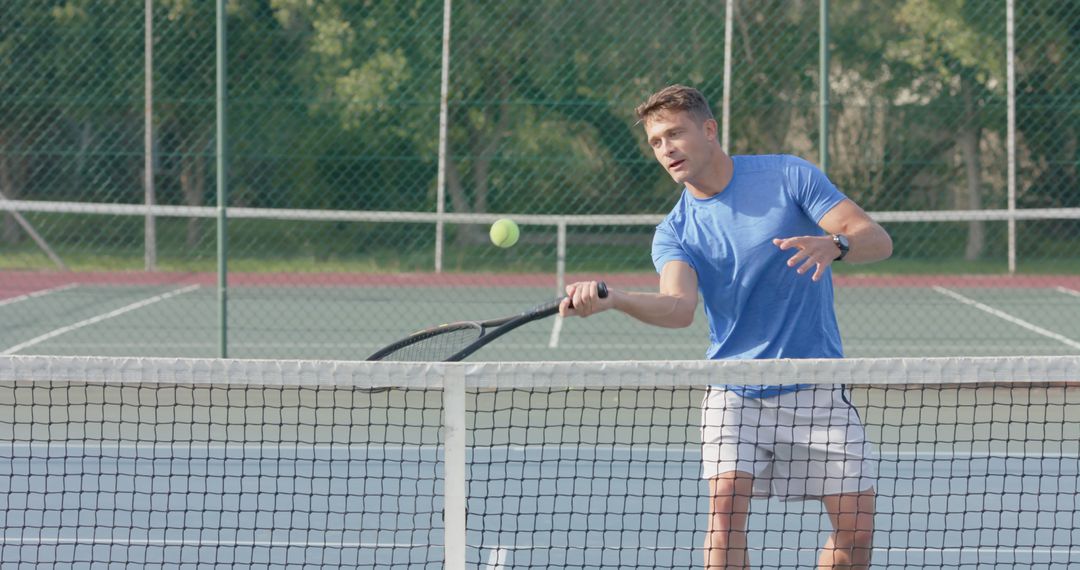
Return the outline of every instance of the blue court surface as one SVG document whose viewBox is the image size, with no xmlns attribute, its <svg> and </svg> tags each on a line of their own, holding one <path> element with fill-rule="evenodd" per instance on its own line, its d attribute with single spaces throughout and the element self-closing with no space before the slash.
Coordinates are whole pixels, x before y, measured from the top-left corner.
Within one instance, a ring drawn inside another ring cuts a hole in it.
<svg viewBox="0 0 1080 570">
<path fill-rule="evenodd" d="M 3 567 L 67 566 L 102 561 L 94 567 L 283 567 L 442 568 L 442 508 L 441 449 L 435 446 L 306 446 L 238 445 L 204 446 L 77 444 L 7 444 L 0 449 L 0 506 Z M 686 568 L 699 566 L 706 522 L 703 480 L 699 479 L 700 457 L 696 446 L 587 446 L 539 445 L 479 447 L 469 449 L 468 556 L 472 568 Z M 1014 567 L 1057 568 L 1080 562 L 1079 457 L 1066 454 L 951 454 L 941 451 L 880 453 L 874 568 L 965 568 Z M 767 568 L 812 568 L 828 522 L 817 502 L 753 501 L 750 539 L 755 565 Z"/>
<path fill-rule="evenodd" d="M 150 397 L 138 385 L 90 390 L 61 386 L 23 387 L 0 395 L 0 567 L 197 568 L 443 568 L 441 416 L 436 397 L 312 395 L 244 390 L 172 390 Z M 493 432 L 470 440 L 467 558 L 473 568 L 694 568 L 701 567 L 707 508 L 695 432 L 700 394 L 687 394 L 669 408 L 614 391 L 576 397 L 574 404 L 523 394 L 481 401 Z M 859 405 L 871 440 L 880 446 L 874 568 L 1061 568 L 1080 563 L 1080 393 L 1073 386 L 1048 395 L 1044 390 L 898 391 L 866 399 Z M 1075 355 L 1080 349 L 1080 280 L 1022 283 L 1001 279 L 979 286 L 962 281 L 869 282 L 837 287 L 837 310 L 848 356 Z M 408 332 L 440 322 L 509 315 L 553 296 L 552 286 L 500 288 L 349 285 L 331 287 L 277 286 L 234 287 L 230 293 L 230 356 L 241 358 L 359 359 Z M 26 290 L 0 292 L 0 354 L 210 357 L 219 355 L 216 292 L 202 281 L 128 284 L 90 282 L 27 282 Z M 708 343 L 704 317 L 687 330 L 669 331 L 636 324 L 620 315 L 603 314 L 589 319 L 535 322 L 476 355 L 481 360 L 699 359 Z M 830 525 L 818 502 L 754 501 L 749 538 L 756 568 L 812 568 Z M 511 408 L 531 421 L 505 432 L 501 423 Z M 586 442 L 598 424 L 609 439 Z"/>
</svg>

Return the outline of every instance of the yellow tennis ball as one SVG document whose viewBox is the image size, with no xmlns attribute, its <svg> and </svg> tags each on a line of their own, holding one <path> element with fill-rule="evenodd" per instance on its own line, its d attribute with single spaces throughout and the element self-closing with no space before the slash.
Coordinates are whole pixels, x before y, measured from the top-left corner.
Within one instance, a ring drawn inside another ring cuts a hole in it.
<svg viewBox="0 0 1080 570">
<path fill-rule="evenodd" d="M 510 219 L 504 218 L 493 223 L 489 231 L 490 238 L 493 244 L 499 247 L 506 248 L 513 246 L 519 240 L 520 232 L 518 225 Z"/>
</svg>

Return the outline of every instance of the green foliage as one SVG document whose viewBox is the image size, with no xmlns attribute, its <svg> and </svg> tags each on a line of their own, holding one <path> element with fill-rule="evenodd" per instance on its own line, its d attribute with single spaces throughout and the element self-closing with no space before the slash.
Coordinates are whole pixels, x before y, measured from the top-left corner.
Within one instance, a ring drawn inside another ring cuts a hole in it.
<svg viewBox="0 0 1080 570">
<path fill-rule="evenodd" d="M 553 214 L 652 213 L 665 211 L 678 192 L 649 154 L 631 111 L 648 93 L 675 81 L 699 86 L 710 99 L 719 118 L 723 94 L 724 2 L 480 1 L 455 3 L 451 28 L 446 209 L 451 211 Z M 228 95 L 231 206 L 432 211 L 436 210 L 443 3 L 426 0 L 231 0 L 228 4 Z M 1005 207 L 1005 75 L 1004 2 L 973 0 L 863 0 L 831 3 L 830 176 L 868 210 L 953 209 L 976 192 L 983 208 Z M 0 4 L 0 156 L 5 167 L 4 192 L 30 199 L 133 203 L 143 201 L 143 3 L 124 0 L 43 0 Z M 739 153 L 787 152 L 817 159 L 818 3 L 810 0 L 735 1 L 731 110 L 732 150 Z M 1080 37 L 1074 31 L 1080 8 L 1075 2 L 1036 0 L 1016 4 L 1020 203 L 1032 207 L 1078 206 L 1080 126 Z M 215 105 L 215 3 L 190 0 L 154 1 L 154 100 L 157 201 L 166 204 L 211 205 L 214 201 Z M 961 133 L 975 137 L 978 156 L 963 153 Z M 1072 231 L 1071 226 L 1044 226 L 1044 232 Z M 966 168 L 977 157 L 979 177 Z M 191 223 L 190 240 L 204 230 Z M 469 243 L 468 230 L 453 236 Z"/>
<path fill-rule="evenodd" d="M 887 56 L 894 60 L 906 62 L 916 68 L 934 72 L 933 78 L 939 81 L 947 81 L 954 76 L 957 68 L 972 72 L 980 83 L 992 82 L 1003 87 L 1005 78 L 1005 61 L 1001 56 L 1005 48 L 1003 31 L 997 28 L 1003 19 L 992 13 L 1003 11 L 1003 5 L 989 6 L 984 2 L 968 0 L 908 0 L 901 3 L 896 12 L 895 22 L 906 32 L 887 52 Z"/>
</svg>

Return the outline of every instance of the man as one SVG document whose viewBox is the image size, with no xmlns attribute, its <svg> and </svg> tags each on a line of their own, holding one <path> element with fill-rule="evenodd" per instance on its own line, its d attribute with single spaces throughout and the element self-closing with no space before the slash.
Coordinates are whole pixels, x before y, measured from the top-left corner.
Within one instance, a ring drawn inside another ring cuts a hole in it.
<svg viewBox="0 0 1080 570">
<path fill-rule="evenodd" d="M 595 281 L 570 284 L 560 314 L 584 316 L 614 308 L 644 322 L 665 327 L 686 327 L 692 323 L 700 290 L 710 328 L 709 359 L 840 358 L 843 354 L 834 310 L 830 265 L 835 262 L 854 263 L 878 261 L 892 255 L 890 236 L 811 164 L 793 156 L 728 156 L 718 144 L 717 124 L 703 95 L 695 89 L 675 84 L 654 94 L 636 110 L 657 160 L 683 189 L 680 200 L 656 230 L 651 253 L 661 279 L 657 294 L 611 290 L 607 299 L 598 298 Z M 705 546 L 706 569 L 749 569 L 745 534 L 751 496 L 771 493 L 786 499 L 814 498 L 823 501 L 834 529 L 819 558 L 821 568 L 868 568 L 871 557 L 874 509 L 873 464 L 864 461 L 871 452 L 857 413 L 840 386 L 726 386 L 710 386 L 702 406 L 703 476 L 708 479 L 710 514 Z"/>
</svg>

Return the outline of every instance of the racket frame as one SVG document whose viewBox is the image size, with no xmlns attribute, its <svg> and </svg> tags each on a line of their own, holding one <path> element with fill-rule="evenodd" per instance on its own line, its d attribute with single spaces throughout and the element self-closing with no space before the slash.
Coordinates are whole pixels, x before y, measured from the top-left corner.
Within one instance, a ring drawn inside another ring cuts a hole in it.
<svg viewBox="0 0 1080 570">
<path fill-rule="evenodd" d="M 521 326 L 557 314 L 564 297 L 549 301 L 517 315 L 482 321 L 461 321 L 439 325 L 418 331 L 381 349 L 369 356 L 366 360 L 371 361 L 381 360 L 399 350 L 433 337 L 464 329 L 479 329 L 480 333 L 478 338 L 443 360 L 445 362 L 456 362 L 462 360 L 493 341 Z M 599 298 L 607 298 L 609 289 L 602 280 L 598 285 Z"/>
</svg>

